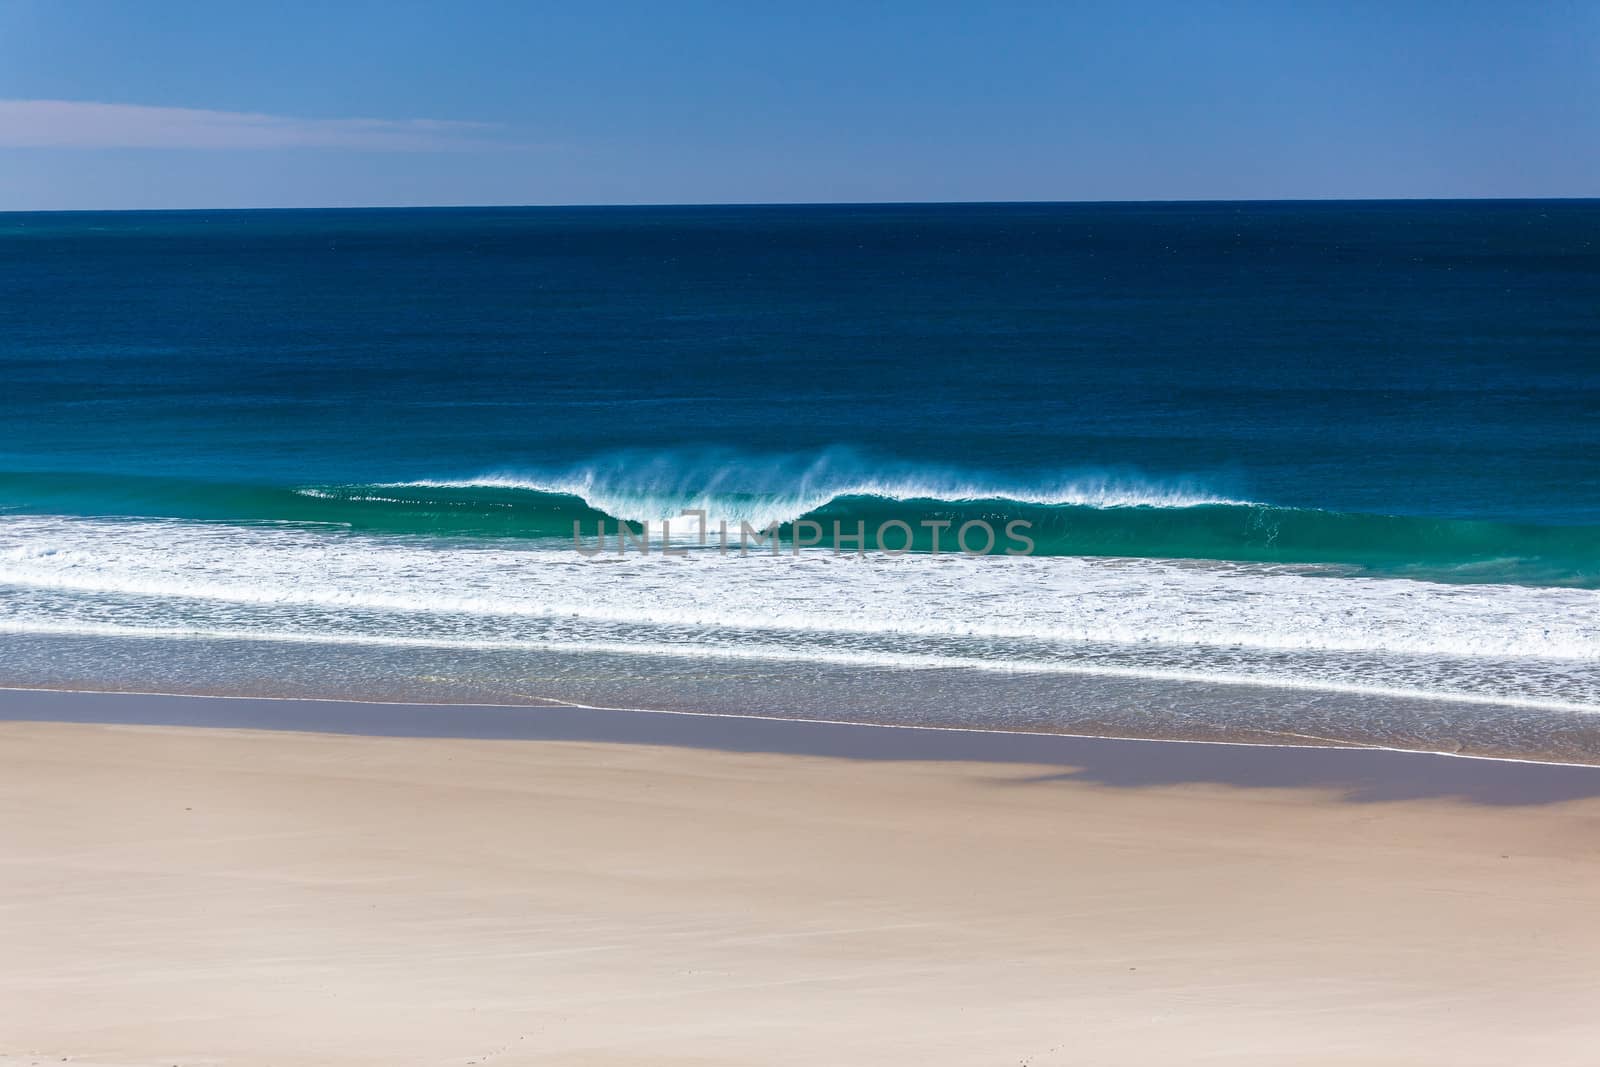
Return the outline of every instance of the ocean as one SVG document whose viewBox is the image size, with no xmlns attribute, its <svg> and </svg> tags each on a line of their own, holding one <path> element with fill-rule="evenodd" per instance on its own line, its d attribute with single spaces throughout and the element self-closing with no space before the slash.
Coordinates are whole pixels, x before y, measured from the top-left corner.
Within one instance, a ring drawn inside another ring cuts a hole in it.
<svg viewBox="0 0 1600 1067">
<path fill-rule="evenodd" d="M 1600 760 L 1600 201 L 1410 202 L 659 207 L 0 214 L 0 686 L 641 708 L 936 726 L 1278 743 L 1353 743 L 1527 758 Z M 745 528 L 772 535 L 740 552 Z"/>
</svg>

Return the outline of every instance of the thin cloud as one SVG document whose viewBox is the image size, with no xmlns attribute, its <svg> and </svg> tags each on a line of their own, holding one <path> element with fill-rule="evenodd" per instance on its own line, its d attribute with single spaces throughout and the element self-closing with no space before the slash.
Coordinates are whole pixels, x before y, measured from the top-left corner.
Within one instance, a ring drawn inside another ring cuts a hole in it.
<svg viewBox="0 0 1600 1067">
<path fill-rule="evenodd" d="M 487 137 L 497 129 L 494 124 L 424 119 L 306 118 L 257 113 L 75 101 L 0 99 L 0 148 L 87 148 L 234 149 L 325 148 L 376 151 L 434 151 L 488 146 Z"/>
</svg>

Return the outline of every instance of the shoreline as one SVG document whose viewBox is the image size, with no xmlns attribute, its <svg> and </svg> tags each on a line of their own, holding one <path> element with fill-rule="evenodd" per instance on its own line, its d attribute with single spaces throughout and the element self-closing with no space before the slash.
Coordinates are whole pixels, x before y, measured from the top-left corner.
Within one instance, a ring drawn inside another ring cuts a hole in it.
<svg viewBox="0 0 1600 1067">
<path fill-rule="evenodd" d="M 269 642 L 225 642 L 0 635 L 5 687 L 58 691 L 113 691 L 204 696 L 517 707 L 560 705 L 809 720 L 1044 734 L 1300 745 L 1325 744 L 1600 766 L 1600 739 L 1592 715 L 1527 706 L 1335 693 L 1306 688 L 1227 685 L 1105 673 L 1041 674 L 922 668 L 869 668 L 820 663 L 801 669 L 788 662 L 543 649 L 517 652 L 356 648 Z"/>
<path fill-rule="evenodd" d="M 466 708 L 505 710 L 562 710 L 795 723 L 816 726 L 860 727 L 878 730 L 902 730 L 957 734 L 993 734 L 1030 737 L 1057 737 L 1083 740 L 1132 741 L 1188 745 L 1222 745 L 1245 748 L 1285 749 L 1330 748 L 1351 751 L 1375 751 L 1563 767 L 1600 767 L 1600 762 L 1589 763 L 1359 743 L 1307 734 L 1297 735 L 1306 739 L 1304 743 L 1187 737 L 1170 737 L 1014 729 L 987 727 L 817 718 L 632 706 L 596 705 L 544 697 L 544 703 L 521 703 L 482 701 L 443 701 L 286 696 L 167 692 L 156 690 L 91 689 L 0 685 L 0 696 L 10 693 L 54 693 L 97 697 L 116 696 L 190 700 L 286 702 L 433 709 Z"/>
<path fill-rule="evenodd" d="M 226 729 L 390 738 L 533 741 L 662 746 L 696 750 L 876 761 L 941 761 L 1083 767 L 1109 781 L 1204 780 L 1239 786 L 1340 786 L 1355 798 L 1386 799 L 1449 795 L 1491 804 L 1545 803 L 1600 794 L 1600 765 L 1336 743 L 1306 744 L 1036 732 L 581 705 L 470 704 L 174 694 L 0 687 L 0 721 Z"/>
</svg>

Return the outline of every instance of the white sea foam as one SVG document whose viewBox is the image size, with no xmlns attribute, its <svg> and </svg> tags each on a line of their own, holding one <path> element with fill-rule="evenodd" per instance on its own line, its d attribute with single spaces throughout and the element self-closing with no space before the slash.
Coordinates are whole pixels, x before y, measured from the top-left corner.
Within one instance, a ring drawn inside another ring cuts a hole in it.
<svg viewBox="0 0 1600 1067">
<path fill-rule="evenodd" d="M 1132 559 L 1026 558 L 911 555 L 860 559 L 815 552 L 795 556 L 581 557 L 568 546 L 431 542 L 289 527 L 243 527 L 196 523 L 0 516 L 0 627 L 15 632 L 98 632 L 97 628 L 245 634 L 274 639 L 446 643 L 477 647 L 585 647 L 695 655 L 737 655 L 754 650 L 766 658 L 860 657 L 880 665 L 970 667 L 998 670 L 1084 670 L 1223 679 L 1577 707 L 1600 701 L 1600 591 L 1506 586 L 1449 586 L 1410 580 L 1348 577 L 1308 568 Z"/>
<path fill-rule="evenodd" d="M 443 545 L 278 527 L 242 527 L 192 523 L 13 517 L 0 520 L 0 584 L 262 604 L 517 616 L 578 617 L 659 624 L 1083 641 L 1600 660 L 1600 590 L 1504 586 L 1452 586 L 1402 579 L 1328 577 L 1308 568 L 1130 559 L 965 557 L 957 555 L 854 558 L 822 551 L 725 557 L 710 553 L 678 558 L 607 555 L 588 561 L 569 549 L 495 545 Z"/>
</svg>

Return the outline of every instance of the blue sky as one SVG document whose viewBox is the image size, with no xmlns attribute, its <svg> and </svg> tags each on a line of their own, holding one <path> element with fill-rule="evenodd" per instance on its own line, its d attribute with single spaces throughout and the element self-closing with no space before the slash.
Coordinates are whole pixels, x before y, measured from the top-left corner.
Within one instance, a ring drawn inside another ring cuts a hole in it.
<svg viewBox="0 0 1600 1067">
<path fill-rule="evenodd" d="M 1435 2 L 808 4 L 292 3 L 0 0 L 0 209 L 345 205 L 1155 199 L 1600 195 L 1600 0 L 1520 4 Z"/>
</svg>

